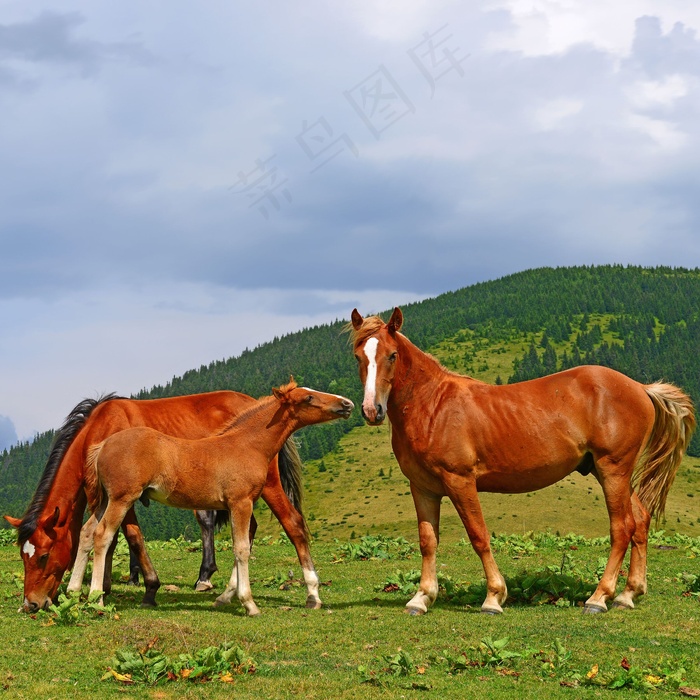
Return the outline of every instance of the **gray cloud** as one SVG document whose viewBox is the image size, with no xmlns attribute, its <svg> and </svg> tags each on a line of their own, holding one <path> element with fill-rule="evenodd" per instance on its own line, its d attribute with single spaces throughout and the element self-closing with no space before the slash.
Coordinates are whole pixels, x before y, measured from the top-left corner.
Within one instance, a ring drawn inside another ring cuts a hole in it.
<svg viewBox="0 0 700 700">
<path fill-rule="evenodd" d="M 142 336 L 161 323 L 167 337 L 178 338 L 178 326 L 198 318 L 197 348 L 166 365 L 172 373 L 238 346 L 213 337 L 217 324 L 253 308 L 267 319 L 255 340 L 295 327 L 348 314 L 355 298 L 370 306 L 377 289 L 377 311 L 399 300 L 446 291 L 529 267 L 607 262 L 691 265 L 700 258 L 698 185 L 700 109 L 698 11 L 672 2 L 658 8 L 659 17 L 644 16 L 644 2 L 603 24 L 604 42 L 592 27 L 606 16 L 599 3 L 542 4 L 542 18 L 519 14 L 517 2 L 490 3 L 408 2 L 400 8 L 362 0 L 338 7 L 312 0 L 269 8 L 264 3 L 203 4 L 194 15 L 175 3 L 168 11 L 127 0 L 118 13 L 82 0 L 43 0 L 0 26 L 1 161 L 8 164 L 0 190 L 0 325 L 24 355 L 0 347 L 0 367 L 23 366 L 28 382 L 39 365 L 49 374 L 35 390 L 62 392 L 76 392 L 86 374 L 78 340 L 115 336 L 143 348 Z M 91 359 L 98 390 L 115 390 L 116 375 L 147 383 L 146 369 L 122 367 L 120 354 L 100 356 L 99 343 Z M 408 52 L 425 43 L 427 34 L 460 57 L 460 70 L 417 65 Z M 26 409 L 12 418 L 23 435 L 43 425 Z M 261 184 L 245 189 L 262 161 L 278 170 Z M 57 424 L 81 396 L 70 395 L 46 427 Z M 236 341 L 244 341 L 248 316 L 238 319 Z M 558 32 L 550 41 L 537 42 L 538 32 Z M 383 99 L 400 91 L 407 101 Z M 380 122 L 393 109 L 403 116 Z M 385 80 L 375 95 L 380 66 Z M 356 107 L 366 98 L 364 120 Z M 380 138 L 367 126 L 375 118 Z"/>
<path fill-rule="evenodd" d="M 45 11 L 30 20 L 13 24 L 0 24 L 0 60 L 12 59 L 35 63 L 75 65 L 85 75 L 92 74 L 102 66 L 105 61 L 127 59 L 142 62 L 152 62 L 152 56 L 137 42 L 101 42 L 78 38 L 75 31 L 85 23 L 85 17 L 79 12 L 62 13 L 51 11 Z"/>
</svg>

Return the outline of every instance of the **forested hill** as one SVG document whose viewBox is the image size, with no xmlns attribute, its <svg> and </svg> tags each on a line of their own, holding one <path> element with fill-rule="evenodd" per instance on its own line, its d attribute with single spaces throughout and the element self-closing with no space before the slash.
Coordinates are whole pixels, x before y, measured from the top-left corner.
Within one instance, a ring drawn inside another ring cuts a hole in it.
<svg viewBox="0 0 700 700">
<path fill-rule="evenodd" d="M 645 383 L 661 379 L 677 383 L 700 402 L 700 270 L 660 267 L 587 266 L 530 270 L 471 286 L 404 307 L 404 333 L 421 348 L 431 351 L 442 343 L 460 356 L 453 364 L 442 353 L 440 357 L 448 366 L 469 371 L 469 364 L 460 364 L 470 351 L 456 340 L 500 338 L 506 343 L 516 337 L 532 337 L 530 350 L 515 358 L 502 381 L 518 381 L 576 364 L 593 363 L 609 365 Z M 231 388 L 258 397 L 294 375 L 299 383 L 345 395 L 359 402 L 361 389 L 346 336 L 341 333 L 342 321 L 279 337 L 237 357 L 196 368 L 166 384 L 139 393 L 138 398 L 150 398 Z M 0 512 L 18 515 L 26 509 L 43 469 L 51 436 L 50 432 L 0 455 Z M 306 459 L 318 457 L 333 449 L 341 434 L 362 422 L 358 410 L 350 421 L 302 430 L 302 454 Z M 148 532 L 150 518 L 169 520 L 157 523 L 159 537 L 176 534 L 169 518 L 182 518 L 173 509 L 168 516 L 155 515 L 167 509 L 151 508 L 141 516 Z M 700 434 L 696 434 L 690 453 L 700 455 Z M 588 323 L 591 316 L 605 318 L 603 323 Z"/>
</svg>

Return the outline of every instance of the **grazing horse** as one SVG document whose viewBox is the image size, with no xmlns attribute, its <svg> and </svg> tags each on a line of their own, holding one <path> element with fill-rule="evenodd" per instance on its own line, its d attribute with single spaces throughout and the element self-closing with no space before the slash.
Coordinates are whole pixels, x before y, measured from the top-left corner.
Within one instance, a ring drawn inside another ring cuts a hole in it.
<svg viewBox="0 0 700 700">
<path fill-rule="evenodd" d="M 149 426 L 167 434 L 195 439 L 217 434 L 255 401 L 251 396 L 232 391 L 219 391 L 201 394 L 161 399 L 143 400 L 124 399 L 110 395 L 98 400 L 85 400 L 75 407 L 57 433 L 42 477 L 25 515 L 21 520 L 5 515 L 6 520 L 18 529 L 18 539 L 24 566 L 24 609 L 29 612 L 48 607 L 55 596 L 64 574 L 76 557 L 86 501 L 84 486 L 84 468 L 89 448 L 121 430 L 138 426 Z M 272 461 L 262 496 L 280 522 L 296 548 L 300 560 L 312 567 L 305 521 L 301 515 L 301 462 L 295 446 L 291 440 Z M 213 542 L 215 514 L 199 511 L 196 515 L 202 529 L 203 543 L 203 558 L 197 585 L 198 591 L 212 588 L 209 578 L 216 569 Z M 133 510 L 126 515 L 122 526 L 132 551 L 143 548 L 143 538 Z M 145 605 L 153 605 L 159 584 L 157 577 L 146 583 Z M 105 569 L 105 590 L 109 590 L 111 558 Z M 251 531 L 255 529 L 254 517 L 251 521 Z M 87 529 L 82 539 L 92 535 Z"/>
<path fill-rule="evenodd" d="M 506 584 L 494 560 L 477 492 L 520 493 L 541 489 L 576 471 L 592 472 L 602 487 L 610 520 L 611 551 L 602 578 L 583 609 L 588 612 L 606 612 L 606 601 L 614 597 L 621 564 L 631 540 L 631 559 L 626 587 L 613 603 L 614 607 L 633 608 L 635 599 L 646 592 L 646 550 L 650 516 L 663 514 L 667 494 L 696 423 L 691 399 L 671 384 L 642 385 L 614 370 L 598 366 L 583 366 L 519 384 L 494 386 L 448 371 L 399 332 L 404 316 L 396 307 L 388 323 L 375 316 L 364 319 L 355 308 L 348 326 L 365 392 L 361 411 L 367 423 L 378 426 L 387 415 L 391 423 L 392 448 L 402 471 L 409 479 L 418 520 L 422 565 L 419 590 L 405 608 L 410 614 L 424 614 L 437 597 L 436 558 L 441 497 L 449 496 L 464 524 L 472 545 L 482 562 L 488 590 L 481 611 L 498 614 L 507 596 Z"/>
<path fill-rule="evenodd" d="M 198 440 L 189 440 L 166 435 L 150 428 L 133 428 L 117 433 L 90 450 L 86 470 L 86 486 L 89 493 L 97 494 L 98 500 L 93 511 L 99 521 L 94 532 L 94 557 L 91 594 L 102 589 L 106 552 L 123 519 L 138 499 L 149 498 L 173 507 L 212 510 L 226 509 L 230 512 L 235 560 L 232 576 L 226 589 L 216 600 L 219 605 L 229 603 L 236 593 L 249 616 L 260 613 L 251 595 L 248 570 L 250 547 L 248 530 L 254 504 L 262 492 L 268 478 L 269 464 L 293 432 L 303 427 L 349 416 L 354 404 L 346 398 L 299 387 L 293 381 L 273 391 L 273 395 L 260 399 L 219 435 Z M 305 581 L 310 592 L 306 607 L 318 607 L 318 578 L 313 567 L 303 566 Z M 151 576 L 149 558 L 142 555 L 141 562 L 145 577 Z"/>
</svg>

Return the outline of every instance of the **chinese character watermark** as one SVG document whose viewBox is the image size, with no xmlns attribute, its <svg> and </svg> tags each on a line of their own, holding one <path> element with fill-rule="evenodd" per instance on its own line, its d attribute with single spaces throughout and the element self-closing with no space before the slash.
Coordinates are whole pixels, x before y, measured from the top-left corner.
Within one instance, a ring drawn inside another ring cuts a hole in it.
<svg viewBox="0 0 700 700">
<path fill-rule="evenodd" d="M 462 78 L 465 74 L 461 64 L 467 59 L 468 55 L 460 59 L 456 56 L 461 48 L 450 49 L 445 44 L 454 36 L 450 34 L 441 39 L 437 39 L 438 35 L 446 30 L 448 25 L 445 25 L 431 34 L 425 32 L 422 41 L 407 52 L 409 56 L 429 83 L 431 90 L 431 100 L 434 95 L 437 81 L 452 71 L 456 71 Z"/>
<path fill-rule="evenodd" d="M 281 208 L 281 198 L 291 204 L 292 196 L 286 185 L 288 178 L 282 176 L 276 165 L 269 167 L 270 162 L 275 158 L 276 154 L 265 160 L 257 159 L 255 168 L 247 173 L 239 171 L 239 179 L 230 189 L 236 194 L 242 194 L 250 201 L 249 208 L 257 207 L 259 212 L 268 220 L 270 216 L 269 206 L 278 212 Z"/>
<path fill-rule="evenodd" d="M 411 101 L 388 71 L 385 66 L 380 65 L 379 69 L 351 89 L 343 93 L 346 98 L 374 136 L 378 139 L 384 131 L 408 114 L 415 113 L 415 108 Z"/>
<path fill-rule="evenodd" d="M 351 139 L 344 133 L 332 141 L 334 133 L 326 118 L 321 117 L 310 126 L 307 121 L 303 121 L 301 133 L 296 136 L 296 140 L 309 159 L 313 161 L 323 156 L 324 160 L 311 170 L 312 174 L 347 149 L 357 158 L 359 155 L 359 151 Z"/>
</svg>

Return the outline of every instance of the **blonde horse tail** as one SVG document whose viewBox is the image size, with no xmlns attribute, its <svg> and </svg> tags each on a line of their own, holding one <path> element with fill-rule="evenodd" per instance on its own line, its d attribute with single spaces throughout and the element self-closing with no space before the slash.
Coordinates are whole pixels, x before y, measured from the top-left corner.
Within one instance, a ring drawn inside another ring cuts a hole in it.
<svg viewBox="0 0 700 700">
<path fill-rule="evenodd" d="M 664 515 L 667 497 L 682 458 L 687 448 L 696 425 L 693 403 L 689 396 L 672 384 L 664 383 L 655 383 L 644 387 L 655 408 L 655 420 L 650 437 L 633 475 L 632 484 L 645 508 L 658 522 Z"/>
<path fill-rule="evenodd" d="M 99 480 L 98 469 L 98 457 L 106 441 L 103 441 L 88 448 L 85 470 L 84 485 L 90 511 L 94 513 L 99 509 L 102 504 L 104 493 Z"/>
</svg>

